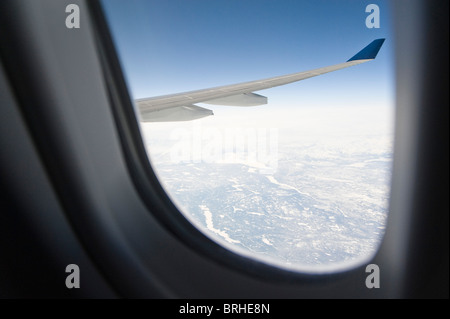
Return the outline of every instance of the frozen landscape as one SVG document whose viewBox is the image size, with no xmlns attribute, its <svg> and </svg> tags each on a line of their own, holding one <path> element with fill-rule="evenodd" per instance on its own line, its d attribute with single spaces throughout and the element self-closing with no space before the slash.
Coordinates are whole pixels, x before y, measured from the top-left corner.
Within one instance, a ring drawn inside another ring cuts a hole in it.
<svg viewBox="0 0 450 319">
<path fill-rule="evenodd" d="M 254 129 L 264 135 L 253 134 L 249 131 L 235 130 L 241 133 L 244 152 L 226 160 L 231 149 L 225 148 L 226 132 L 192 124 L 181 134 L 166 134 L 165 142 L 156 131 L 148 141 L 150 157 L 162 184 L 186 216 L 212 238 L 238 250 L 251 252 L 266 260 L 273 260 L 286 266 L 303 267 L 337 265 L 373 255 L 382 237 L 386 224 L 392 156 L 392 136 L 389 130 L 379 130 L 378 124 L 361 124 L 350 129 L 344 124 L 340 128 L 312 129 L 311 121 L 316 121 L 311 115 L 298 125 L 262 130 Z M 177 157 L 175 162 L 173 149 L 187 144 L 190 151 L 194 149 L 192 140 L 196 131 L 201 141 L 200 146 L 211 149 L 210 143 L 220 144 L 223 154 L 216 161 L 209 156 L 207 161 L 200 156 Z M 246 149 L 261 150 L 257 147 L 248 147 L 249 136 L 260 136 L 256 144 L 263 142 L 265 154 L 249 154 Z M 309 134 L 305 134 L 309 124 Z M 171 144 L 167 139 L 172 136 Z"/>
</svg>

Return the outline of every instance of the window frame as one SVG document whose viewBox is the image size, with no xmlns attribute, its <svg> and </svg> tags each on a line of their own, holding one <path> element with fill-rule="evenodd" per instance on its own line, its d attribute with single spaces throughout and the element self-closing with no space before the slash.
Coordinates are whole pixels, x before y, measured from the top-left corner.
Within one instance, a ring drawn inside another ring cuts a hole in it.
<svg viewBox="0 0 450 319">
<path fill-rule="evenodd" d="M 1 59 L 36 149 L 67 220 L 90 259 L 115 291 L 125 297 L 306 298 L 378 298 L 445 295 L 445 273 L 448 279 L 448 74 L 441 70 L 448 66 L 448 46 L 441 47 L 442 39 L 448 42 L 448 19 L 436 19 L 441 11 L 448 13 L 448 1 L 438 3 L 447 10 L 442 10 L 433 3 L 410 0 L 408 4 L 409 15 L 402 15 L 403 4 L 396 4 L 397 80 L 397 118 L 391 205 L 385 236 L 378 252 L 370 262 L 379 265 L 382 273 L 382 289 L 367 289 L 364 283 L 367 275 L 364 265 L 343 273 L 316 276 L 285 271 L 238 256 L 211 242 L 205 249 L 206 239 L 195 228 L 193 242 L 186 242 L 175 237 L 152 212 L 161 208 L 160 214 L 175 209 L 156 178 L 148 178 L 152 173 L 143 145 L 135 145 L 138 132 L 131 101 L 120 73 L 120 63 L 104 60 L 112 53 L 105 50 L 100 18 L 101 8 L 98 1 L 76 1 L 81 8 L 82 28 L 73 32 L 53 27 L 63 23 L 64 6 L 75 1 L 38 1 L 4 0 L 1 4 L 2 38 Z M 189 233 L 192 229 L 180 222 L 178 231 Z M 49 245 L 55 245 L 54 238 L 43 239 Z M 129 150 L 123 147 L 130 138 L 132 142 Z M 428 108 L 428 100 L 435 103 L 433 108 Z M 141 193 L 148 185 L 149 193 Z M 37 211 L 33 218 L 40 219 Z"/>
<path fill-rule="evenodd" d="M 107 21 L 100 3 L 94 2 L 91 8 L 95 24 L 95 31 L 97 35 L 97 42 L 105 75 L 105 79 L 108 84 L 109 93 L 112 109 L 117 126 L 128 168 L 138 192 L 150 211 L 158 220 L 169 231 L 181 241 L 193 249 L 216 261 L 254 276 L 270 280 L 289 282 L 299 280 L 329 280 L 330 275 L 344 275 L 349 271 L 364 266 L 361 262 L 345 267 L 339 266 L 334 269 L 331 265 L 329 271 L 304 271 L 286 267 L 278 266 L 274 263 L 264 262 L 261 258 L 242 255 L 223 246 L 206 235 L 190 222 L 173 202 L 167 192 L 163 187 L 155 173 L 148 155 L 148 151 L 145 147 L 144 141 L 132 97 L 129 92 L 124 73 Z M 381 245 L 382 237 L 373 256 Z"/>
</svg>

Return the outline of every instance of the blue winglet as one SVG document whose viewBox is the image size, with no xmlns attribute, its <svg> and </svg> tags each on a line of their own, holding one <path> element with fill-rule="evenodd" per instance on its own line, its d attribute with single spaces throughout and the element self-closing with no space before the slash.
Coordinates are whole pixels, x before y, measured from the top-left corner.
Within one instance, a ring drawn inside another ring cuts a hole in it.
<svg viewBox="0 0 450 319">
<path fill-rule="evenodd" d="M 346 62 L 357 60 L 374 59 L 375 59 L 381 47 L 385 40 L 386 39 L 376 39 L 360 51 L 350 59 Z"/>
</svg>

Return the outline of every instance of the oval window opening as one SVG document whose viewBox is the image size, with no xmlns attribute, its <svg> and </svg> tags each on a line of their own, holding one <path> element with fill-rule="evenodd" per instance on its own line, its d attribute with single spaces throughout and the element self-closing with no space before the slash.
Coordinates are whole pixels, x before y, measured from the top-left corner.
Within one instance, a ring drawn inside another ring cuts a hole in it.
<svg viewBox="0 0 450 319">
<path fill-rule="evenodd" d="M 236 253 L 287 269 L 315 273 L 339 271 L 368 261 L 377 251 L 386 227 L 393 151 L 394 75 L 388 3 L 377 1 L 378 11 L 355 2 L 305 1 L 164 1 L 138 1 L 128 2 L 109 0 L 103 3 L 141 123 L 141 130 L 151 163 L 163 187 L 185 217 L 205 235 Z"/>
</svg>

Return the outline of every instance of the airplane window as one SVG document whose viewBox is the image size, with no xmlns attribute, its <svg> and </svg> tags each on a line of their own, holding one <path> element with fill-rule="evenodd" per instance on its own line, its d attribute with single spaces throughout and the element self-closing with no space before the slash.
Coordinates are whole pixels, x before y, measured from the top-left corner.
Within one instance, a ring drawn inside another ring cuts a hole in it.
<svg viewBox="0 0 450 319">
<path fill-rule="evenodd" d="M 266 0 L 188 1 L 134 1 L 106 0 L 103 5 L 136 108 L 143 137 L 151 164 L 164 188 L 183 215 L 205 235 L 234 252 L 286 269 L 317 273 L 336 271 L 368 261 L 376 253 L 386 227 L 393 151 L 394 93 L 393 39 L 387 1 L 270 1 Z"/>
</svg>

